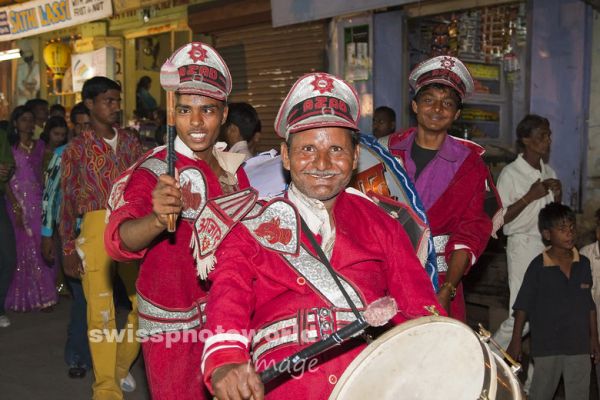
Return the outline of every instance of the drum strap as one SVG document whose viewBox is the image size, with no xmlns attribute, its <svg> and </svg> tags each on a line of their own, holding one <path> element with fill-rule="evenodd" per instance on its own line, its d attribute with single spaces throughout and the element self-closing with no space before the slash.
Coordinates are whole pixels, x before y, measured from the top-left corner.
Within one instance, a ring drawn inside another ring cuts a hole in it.
<svg viewBox="0 0 600 400">
<path fill-rule="evenodd" d="M 317 253 L 321 261 L 326 267 L 328 271 L 331 275 L 339 289 L 343 295 L 351 309 L 354 314 L 359 321 L 364 321 L 363 317 L 358 310 L 357 306 L 353 301 L 348 293 L 343 286 L 337 274 L 331 265 L 328 259 L 324 253 L 321 247 L 316 240 L 316 239 L 304 220 L 305 219 L 301 218 L 301 226 L 304 233 L 308 238 L 312 246 Z"/>
</svg>

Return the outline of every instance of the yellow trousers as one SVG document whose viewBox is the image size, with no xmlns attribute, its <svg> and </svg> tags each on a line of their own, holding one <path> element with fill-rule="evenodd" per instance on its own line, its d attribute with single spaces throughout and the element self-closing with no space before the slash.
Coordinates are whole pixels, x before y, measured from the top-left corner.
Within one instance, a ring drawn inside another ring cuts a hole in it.
<svg viewBox="0 0 600 400">
<path fill-rule="evenodd" d="M 88 336 L 95 378 L 93 386 L 93 400 L 121 400 L 123 396 L 120 386 L 120 380 L 126 377 L 133 362 L 138 354 L 140 347 L 135 335 L 138 325 L 137 303 L 135 285 L 139 268 L 139 263 L 120 263 L 116 265 L 117 271 L 123 282 L 133 307 L 127 318 L 127 323 L 124 331 L 116 331 L 115 312 L 113 297 L 113 261 L 107 254 L 104 245 L 105 209 L 84 214 L 82 221 L 81 232 L 77 240 L 77 250 L 82 260 L 85 272 L 82 276 L 82 285 L 87 304 Z"/>
</svg>

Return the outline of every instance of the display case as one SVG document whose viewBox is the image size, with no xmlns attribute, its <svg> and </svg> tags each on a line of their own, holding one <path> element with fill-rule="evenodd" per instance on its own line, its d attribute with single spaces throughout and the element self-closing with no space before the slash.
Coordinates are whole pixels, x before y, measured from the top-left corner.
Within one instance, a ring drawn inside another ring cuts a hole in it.
<svg viewBox="0 0 600 400">
<path fill-rule="evenodd" d="M 465 64 L 471 73 L 475 86 L 474 93 L 465 100 L 461 114 L 450 130 L 450 134 L 482 142 L 505 142 L 504 137 L 509 127 L 504 125 L 510 122 L 510 110 L 508 95 L 505 85 L 504 72 L 500 63 L 486 63 L 478 61 L 471 61 L 465 60 Z"/>
</svg>

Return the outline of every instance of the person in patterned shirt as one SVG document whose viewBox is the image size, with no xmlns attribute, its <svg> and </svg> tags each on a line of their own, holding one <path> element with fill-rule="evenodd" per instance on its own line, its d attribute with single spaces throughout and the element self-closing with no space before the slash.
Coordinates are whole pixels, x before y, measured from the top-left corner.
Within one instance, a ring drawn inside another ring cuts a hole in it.
<svg viewBox="0 0 600 400">
<path fill-rule="evenodd" d="M 59 230 L 63 245 L 65 274 L 81 278 L 87 305 L 88 334 L 95 378 L 93 400 L 110 400 L 123 398 L 122 390 L 130 391 L 135 388 L 135 382 L 128 371 L 139 351 L 139 344 L 135 340 L 119 343 L 101 335 L 93 335 L 94 332 L 112 331 L 116 330 L 111 268 L 113 263 L 104 248 L 103 239 L 107 203 L 113 181 L 141 156 L 141 145 L 136 137 L 116 127 L 119 120 L 121 101 L 121 89 L 119 84 L 105 77 L 94 77 L 85 82 L 82 91 L 83 102 L 90 112 L 90 128 L 72 140 L 63 153 L 61 177 L 61 189 L 63 196 L 59 221 Z M 137 305 L 135 295 L 136 264 L 118 265 L 117 270 L 124 283 L 133 306 L 127 320 L 127 329 L 137 330 Z M 81 217 L 80 231 L 77 236 L 77 220 Z"/>
</svg>

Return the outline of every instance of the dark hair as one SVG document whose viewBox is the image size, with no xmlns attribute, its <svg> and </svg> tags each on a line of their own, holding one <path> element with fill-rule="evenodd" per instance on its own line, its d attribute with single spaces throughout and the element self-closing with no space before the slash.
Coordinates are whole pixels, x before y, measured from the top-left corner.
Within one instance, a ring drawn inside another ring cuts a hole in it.
<svg viewBox="0 0 600 400">
<path fill-rule="evenodd" d="M 49 104 L 47 100 L 39 98 L 35 98 L 27 101 L 24 105 L 26 107 L 32 110 L 36 107 L 41 106 L 43 106 L 47 107 Z"/>
<path fill-rule="evenodd" d="M 65 107 L 59 104 L 53 104 L 50 108 L 49 112 L 51 114 L 56 111 L 60 112 L 64 115 L 66 114 L 66 110 Z"/>
<path fill-rule="evenodd" d="M 83 102 L 78 102 L 71 110 L 70 115 L 70 119 L 71 123 L 75 124 L 76 122 L 76 116 L 82 114 L 88 115 L 89 117 L 89 109 L 85 106 Z"/>
<path fill-rule="evenodd" d="M 360 133 L 357 131 L 352 130 L 348 128 L 344 128 L 342 129 L 347 129 L 351 136 L 351 142 L 353 149 L 359 144 L 360 140 Z M 291 147 L 292 139 L 293 138 L 295 134 L 289 134 L 287 141 L 286 139 L 286 144 L 288 148 L 288 152 Z"/>
<path fill-rule="evenodd" d="M 598 225 L 600 225 L 600 208 L 598 209 L 597 209 L 594 215 L 595 215 L 596 223 Z"/>
<path fill-rule="evenodd" d="M 532 133 L 535 129 L 545 125 L 549 125 L 549 120 L 545 118 L 535 114 L 528 114 L 519 122 L 516 129 L 517 137 L 517 144 L 521 149 L 525 148 L 522 139 L 530 137 Z"/>
<path fill-rule="evenodd" d="M 11 114 L 9 123 L 8 134 L 8 140 L 10 145 L 16 145 L 19 141 L 19 134 L 16 128 L 16 122 L 23 114 L 30 113 L 35 118 L 33 111 L 25 105 L 21 105 L 16 107 Z"/>
<path fill-rule="evenodd" d="M 448 90 L 451 96 L 456 103 L 459 110 L 463 108 L 463 105 L 461 97 L 456 89 L 455 89 L 450 86 L 440 83 L 434 83 L 436 82 L 425 85 L 421 88 L 415 95 L 413 99 L 417 104 L 423 93 L 430 89 Z"/>
<path fill-rule="evenodd" d="M 144 89 L 148 89 L 149 85 L 151 84 L 152 80 L 149 76 L 142 76 L 139 80 L 136 87 L 136 92 L 143 88 Z"/>
<path fill-rule="evenodd" d="M 576 222 L 575 213 L 567 206 L 556 202 L 552 202 L 547 205 L 539 212 L 538 223 L 538 227 L 540 232 L 551 229 L 551 228 L 555 227 L 563 221 Z"/>
<path fill-rule="evenodd" d="M 56 127 L 60 127 L 64 128 L 68 130 L 68 127 L 65 119 L 59 116 L 53 116 L 48 119 L 44 127 L 44 129 L 40 136 L 40 137 L 47 145 L 50 140 L 50 131 Z M 65 144 L 67 141 L 66 136 L 65 139 L 59 146 Z"/>
<path fill-rule="evenodd" d="M 391 108 L 386 106 L 381 106 L 377 108 L 376 108 L 374 112 L 374 114 L 380 112 L 380 113 L 384 113 L 390 120 L 395 122 L 396 120 L 396 115 L 395 111 Z"/>
<path fill-rule="evenodd" d="M 91 99 L 95 99 L 99 94 L 105 93 L 109 90 L 116 90 L 121 92 L 121 86 L 117 82 L 110 79 L 106 77 L 99 76 L 91 78 L 85 81 L 82 88 L 82 100 Z"/>
<path fill-rule="evenodd" d="M 232 124 L 238 128 L 242 137 L 245 141 L 250 142 L 254 136 L 260 129 L 260 123 L 257 112 L 254 107 L 247 103 L 241 102 L 236 102 L 228 104 L 228 115 L 225 123 L 223 126 L 224 130 Z"/>
</svg>

